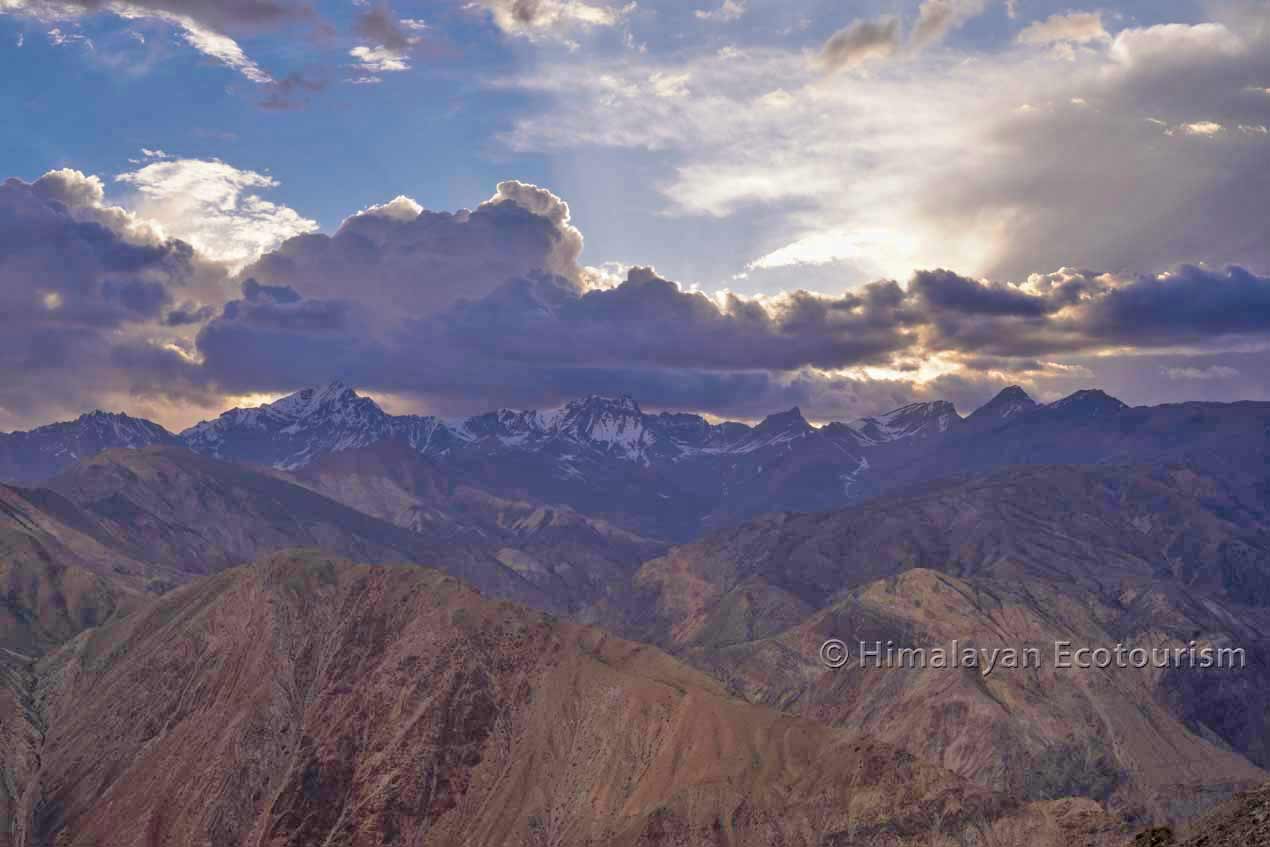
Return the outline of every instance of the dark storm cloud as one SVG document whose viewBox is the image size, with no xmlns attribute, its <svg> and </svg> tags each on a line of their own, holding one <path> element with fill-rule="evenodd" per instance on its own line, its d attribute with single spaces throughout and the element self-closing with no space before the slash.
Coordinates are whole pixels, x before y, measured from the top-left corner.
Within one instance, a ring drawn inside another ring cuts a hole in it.
<svg viewBox="0 0 1270 847">
<path fill-rule="evenodd" d="M 885 18 L 877 21 L 857 21 L 838 31 L 828 39 L 821 52 L 820 61 L 827 71 L 833 71 L 855 66 L 871 60 L 888 58 L 899 49 L 900 33 L 898 18 Z"/>
<path fill-rule="evenodd" d="M 1030 357 L 1087 351 L 1109 346 L 1158 347 L 1189 345 L 1212 346 L 1231 336 L 1253 338 L 1270 336 L 1270 279 L 1234 266 L 1221 272 L 1183 265 L 1170 273 L 1123 278 L 1084 271 L 1064 271 L 1031 277 L 1027 289 L 974 281 L 947 271 L 919 272 L 908 289 L 927 329 L 926 348 L 999 357 Z"/>
<path fill-rule="evenodd" d="M 313 17 L 312 7 L 306 3 L 280 2 L 276 0 L 130 0 L 130 5 L 140 10 L 184 16 L 221 31 L 248 28 L 264 28 Z M 44 0 L 31 0 L 25 6 L 38 14 L 42 9 L 56 12 L 67 7 L 81 9 L 87 12 L 110 11 L 111 0 L 58 0 L 51 2 Z"/>
<path fill-rule="evenodd" d="M 0 296 L 11 331 L 44 327 L 76 327 L 86 329 L 108 329 L 144 317 L 152 317 L 170 300 L 169 287 L 181 285 L 194 276 L 194 253 L 188 244 L 173 240 L 151 243 L 132 241 L 98 221 L 78 218 L 64 201 L 75 196 L 55 189 L 65 187 L 57 183 L 29 185 L 13 178 L 0 185 L 0 270 L 4 283 Z"/>
<path fill-rule="evenodd" d="M 541 407 L 586 393 L 627 391 L 652 408 L 687 407 L 742 418 L 797 404 L 819 420 L 873 413 L 917 399 L 951 399 L 967 411 L 1010 382 L 1025 381 L 1042 395 L 1104 378 L 1111 384 L 1138 385 L 1152 399 L 1188 388 L 1207 396 L 1224 386 L 1255 394 L 1262 353 L 1234 364 L 1213 358 L 1227 349 L 1270 345 L 1270 279 L 1235 266 L 1222 271 L 1188 265 L 1160 275 L 1130 276 L 1066 269 L 1010 284 L 973 279 L 942 269 L 918 272 L 906 285 L 884 279 L 832 297 L 799 290 L 760 301 L 727 294 L 705 296 L 637 266 L 616 287 L 594 287 L 578 260 L 582 242 L 562 200 L 536 186 L 504 182 L 495 197 L 472 212 L 429 213 L 403 197 L 352 217 L 333 235 L 295 237 L 242 273 L 235 298 L 224 303 L 223 283 L 204 285 L 202 260 L 184 242 L 161 239 L 125 211 L 103 205 L 99 181 L 63 170 L 29 185 L 13 179 L 0 186 L 0 367 L 17 376 L 0 389 L 0 412 L 59 398 L 63 405 L 106 389 L 185 397 L 291 389 L 338 376 L 367 388 L 418 397 L 436 412 L 475 412 L 502 405 Z M 1096 354 L 1118 347 L 1162 356 L 1136 384 Z M 919 384 L 918 370 L 937 355 L 962 370 Z M 892 379 L 864 379 L 841 371 L 865 366 L 886 369 Z"/>
<path fill-rule="evenodd" d="M 1243 268 L 1231 267 L 1222 272 L 1190 266 L 1183 266 L 1160 278 L 1142 277 L 1123 287 L 1110 290 L 1104 296 L 1092 301 L 1084 311 L 1082 326 L 1091 337 L 1112 339 L 1122 343 L 1156 345 L 1201 342 L 1231 335 L 1270 335 L 1270 278 L 1256 276 Z"/>
<path fill-rule="evenodd" d="M 931 271 L 917 271 L 910 285 L 910 292 L 918 296 L 936 312 L 946 310 L 954 313 L 994 316 L 1039 317 L 1054 311 L 1060 306 L 1049 298 L 1031 296 L 1006 285 L 984 284 L 943 269 Z"/>
<path fill-rule="evenodd" d="M 308 95 L 323 91 L 329 85 L 325 79 L 315 78 L 301 72 L 293 72 L 280 79 L 275 80 L 266 84 L 266 96 L 260 102 L 261 108 L 274 111 L 286 111 L 304 108 L 308 102 Z"/>
<path fill-rule="evenodd" d="M 385 47 L 395 51 L 402 51 L 410 48 L 413 43 L 412 38 L 403 29 L 398 18 L 387 5 L 380 4 L 358 15 L 356 25 L 357 32 L 373 44 Z"/>
<path fill-rule="evenodd" d="M 433 321 L 456 347 L 485 334 L 493 338 L 501 352 L 520 361 L 548 363 L 630 364 L 722 370 L 787 370 L 809 365 L 828 368 L 882 361 L 911 343 L 902 332 L 905 323 L 894 283 L 878 283 L 834 300 L 796 293 L 769 311 L 757 303 L 728 296 L 721 306 L 698 292 L 685 291 L 646 268 L 634 268 L 619 287 L 579 294 L 561 280 L 542 277 L 513 281 L 482 301 L 461 304 Z"/>
<path fill-rule="evenodd" d="M 263 387 L 307 385 L 329 381 L 334 376 L 353 378 L 368 386 L 393 379 L 393 369 L 406 369 L 412 366 L 402 358 L 394 361 L 357 306 L 351 302 L 306 300 L 285 302 L 237 300 L 226 304 L 220 317 L 208 323 L 197 335 L 197 346 L 205 361 L 200 370 L 202 378 L 231 391 L 248 391 Z"/>
<path fill-rule="evenodd" d="M 691 406 L 732 409 L 741 395 L 766 395 L 781 373 L 807 365 L 833 367 L 882 361 L 910 344 L 904 333 L 903 293 L 897 284 L 885 281 L 832 301 L 799 293 L 769 311 L 756 303 L 728 297 L 721 306 L 700 293 L 685 291 L 647 269 L 636 267 L 616 289 L 581 291 L 567 278 L 540 272 L 508 281 L 480 299 L 461 301 L 441 312 L 402 323 L 394 332 L 372 332 L 380 318 L 345 301 L 318 300 L 278 303 L 259 297 L 257 286 L 244 286 L 244 292 L 255 296 L 230 303 L 199 335 L 198 348 L 213 379 L 242 391 L 289 384 L 309 368 L 338 366 L 338 372 L 365 385 L 444 397 L 458 406 L 496 386 L 535 401 L 619 386 L 651 403 L 669 405 L 695 396 Z"/>
<path fill-rule="evenodd" d="M 262 285 L 253 278 L 249 278 L 242 285 L 243 298 L 249 302 L 295 303 L 302 299 L 299 293 L 293 287 L 282 285 Z"/>
<path fill-rule="evenodd" d="M 984 398 L 1013 379 L 1060 380 L 1089 374 L 1084 367 L 1065 368 L 1049 360 L 1056 356 L 1080 356 L 1113 346 L 1203 344 L 1226 336 L 1270 337 L 1270 280 L 1233 268 L 1221 274 L 1185 267 L 1167 275 L 1126 278 L 1069 270 L 1031 277 L 1023 286 L 973 280 L 943 269 L 916 274 L 907 287 L 883 280 L 833 298 L 798 291 L 763 303 L 730 295 L 714 298 L 685 289 L 645 268 L 633 268 L 620 286 L 586 291 L 565 277 L 538 271 L 506 281 L 481 297 L 456 301 L 448 308 L 389 324 L 373 299 L 300 299 L 290 287 L 269 295 L 253 278 L 243 285 L 244 298 L 231 304 L 200 334 L 198 345 L 211 379 L 240 391 L 277 390 L 321 378 L 323 366 L 368 387 L 426 396 L 434 406 L 466 412 L 499 395 L 535 405 L 596 390 L 626 390 L 651 405 L 672 406 L 690 397 L 692 407 L 735 415 L 753 411 L 753 404 L 790 398 L 825 415 L 884 397 L 923 396 L 936 387 L 967 402 Z M 861 389 L 861 380 L 827 375 L 834 370 L 870 365 L 910 374 L 933 354 L 950 355 L 967 366 L 961 376 L 942 378 L 920 389 L 904 379 L 879 383 L 880 393 Z"/>
<path fill-rule="evenodd" d="M 127 388 L 134 378 L 147 378 L 144 372 L 120 368 L 113 361 L 114 350 L 122 344 L 143 343 L 136 334 L 164 322 L 164 313 L 177 298 L 204 293 L 209 269 L 185 242 L 157 238 L 120 209 L 101 205 L 101 183 L 72 171 L 58 171 L 29 184 L 12 178 L 0 185 L 0 373 L 0 410 L 10 415 L 38 415 L 42 409 L 82 410 L 102 392 Z"/>
<path fill-rule="evenodd" d="M 201 305 L 191 302 L 185 302 L 169 310 L 164 317 L 164 324 L 171 327 L 177 327 L 201 324 L 214 317 L 218 311 L 215 307 L 208 305 Z"/>
<path fill-rule="evenodd" d="M 267 285 L 290 285 L 311 298 L 341 298 L 355 294 L 362 302 L 391 316 L 422 315 L 448 306 L 460 298 L 479 298 L 507 280 L 539 269 L 576 281 L 581 273 L 577 263 L 582 247 L 582 236 L 570 223 L 568 205 L 544 189 L 513 181 L 501 183 L 495 196 L 475 210 L 453 213 L 425 211 L 405 197 L 348 218 L 332 236 L 319 234 L 294 237 L 247 269 L 246 274 Z"/>
</svg>

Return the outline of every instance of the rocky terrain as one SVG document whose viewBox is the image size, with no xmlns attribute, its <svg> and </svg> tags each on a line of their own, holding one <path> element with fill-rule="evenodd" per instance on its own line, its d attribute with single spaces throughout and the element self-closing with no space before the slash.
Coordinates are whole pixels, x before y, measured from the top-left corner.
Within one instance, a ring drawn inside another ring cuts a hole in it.
<svg viewBox="0 0 1270 847">
<path fill-rule="evenodd" d="M 487 601 L 452 578 L 420 567 L 358 567 L 317 553 L 280 555 L 173 592 L 147 609 L 85 634 L 36 665 L 35 722 L 44 728 L 36 766 L 17 770 L 16 845 L 290 844 L 419 845 L 889 844 L 1114 845 L 1127 833 L 1089 800 L 1024 803 L 984 790 L 878 741 L 730 699 L 709 679 L 657 650 L 506 603 Z"/>
<path fill-rule="evenodd" d="M 1168 827 L 1153 827 L 1138 834 L 1132 842 L 1133 847 L 1265 847 L 1270 844 L 1270 784 L 1238 796 L 1202 818 L 1187 825 L 1178 832 Z"/>
<path fill-rule="evenodd" d="M 947 403 L 918 404 L 853 422 L 812 425 L 795 408 L 753 426 L 643 410 L 630 398 L 586 398 L 551 412 L 498 412 L 459 421 L 393 415 L 338 384 L 224 416 L 176 437 L 130 419 L 99 415 L 0 439 L 0 474 L 26 481 L 0 489 L 0 806 L 0 847 L 88 844 L 914 844 L 927 845 L 1120 844 L 1147 825 L 1188 838 L 1187 821 L 1270 778 L 1270 405 L 1192 404 L 1135 409 L 1093 390 L 1044 406 L 1012 388 L 964 419 Z M 1048 655 L 1054 642 L 1128 647 L 1241 646 L 1249 661 L 1241 671 L 1149 668 L 1100 672 L 869 669 L 824 667 L 817 650 L 826 638 L 890 642 L 903 649 L 1031 647 Z"/>
<path fill-rule="evenodd" d="M 1269 615 L 1260 588 L 1270 561 L 1262 515 L 1242 511 L 1219 483 L 1188 469 L 1027 467 L 820 515 L 772 515 L 675 551 L 642 567 L 628 608 L 613 615 L 633 634 L 661 643 L 748 698 L 839 725 L 863 728 L 993 789 L 1037 798 L 1074 793 L 1099 798 L 1132 820 L 1183 819 L 1233 791 L 1267 778 L 1266 705 Z M 929 649 L 958 640 L 985 649 L 1032 646 L 1048 656 L 1058 639 L 1089 645 L 1239 644 L 1252 654 L 1242 671 L 1003 672 L 985 679 L 975 670 L 861 670 L 857 664 L 827 672 L 816 651 L 828 637 Z"/>
</svg>

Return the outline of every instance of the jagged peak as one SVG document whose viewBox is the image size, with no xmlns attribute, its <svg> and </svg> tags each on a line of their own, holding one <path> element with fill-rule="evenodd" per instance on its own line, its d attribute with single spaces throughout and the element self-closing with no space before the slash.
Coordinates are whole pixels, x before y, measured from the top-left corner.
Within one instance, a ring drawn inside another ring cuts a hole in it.
<svg viewBox="0 0 1270 847">
<path fill-rule="evenodd" d="M 635 415 L 642 415 L 643 413 L 637 401 L 630 394 L 614 395 L 593 394 L 570 401 L 565 405 L 564 410 L 591 410 L 595 409 L 612 410 Z"/>
<path fill-rule="evenodd" d="M 962 420 L 953 403 L 945 400 L 910 403 L 875 417 L 862 418 L 844 425 L 868 444 L 878 444 L 891 442 L 914 436 L 923 436 L 947 431 L 954 423 Z"/>
<path fill-rule="evenodd" d="M 1082 389 L 1046 406 L 1050 409 L 1064 411 L 1086 411 L 1091 414 L 1114 413 L 1129 408 L 1127 404 L 1099 389 Z"/>
<path fill-rule="evenodd" d="M 810 431 L 815 428 L 803 417 L 800 407 L 796 406 L 786 411 L 772 414 L 763 419 L 754 430 L 758 432 L 764 432 L 783 431 L 791 429 L 798 429 Z"/>
<path fill-rule="evenodd" d="M 373 403 L 369 398 L 364 398 L 342 381 L 335 381 L 324 386 L 305 388 L 266 405 L 276 411 L 288 412 L 298 416 L 307 416 L 325 407 L 352 403 L 362 400 Z"/>
<path fill-rule="evenodd" d="M 950 414 L 957 415 L 956 407 L 952 402 L 944 400 L 931 401 L 910 403 L 888 412 L 879 417 L 892 418 L 916 415 L 934 416 Z"/>
<path fill-rule="evenodd" d="M 970 417 L 974 419 L 991 418 L 1007 418 L 1036 407 L 1036 403 L 1024 389 L 1016 384 L 1003 389 L 989 401 L 974 411 Z"/>
<path fill-rule="evenodd" d="M 159 431 L 166 431 L 158 424 L 143 418 L 134 417 L 122 412 L 112 412 L 96 409 L 82 414 L 71 421 L 54 422 L 37 428 L 30 432 L 38 432 L 77 426 L 93 426 L 98 427 L 106 425 L 116 426 L 125 425 L 137 428 L 144 428 Z"/>
</svg>

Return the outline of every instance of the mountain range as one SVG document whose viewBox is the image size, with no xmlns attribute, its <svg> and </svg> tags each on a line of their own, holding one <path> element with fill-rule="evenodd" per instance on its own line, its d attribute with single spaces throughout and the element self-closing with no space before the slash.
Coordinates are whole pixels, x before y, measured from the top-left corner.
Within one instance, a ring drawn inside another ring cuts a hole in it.
<svg viewBox="0 0 1270 847">
<path fill-rule="evenodd" d="M 560 505 L 645 537 L 678 541 L 770 511 L 820 511 L 846 506 L 907 485 L 1018 464 L 1097 463 L 1142 461 L 1225 462 L 1232 471 L 1247 473 L 1251 456 L 1234 456 L 1238 448 L 1259 455 L 1270 433 L 1270 403 L 1190 404 L 1132 408 L 1100 391 L 1084 390 L 1049 405 L 1037 405 L 1020 387 L 1010 387 L 963 419 L 948 402 L 915 403 L 879 416 L 813 427 L 796 407 L 752 425 L 732 422 L 713 424 L 697 414 L 643 412 L 632 398 L 587 397 L 549 412 L 503 410 L 460 420 L 386 413 L 372 400 L 339 383 L 304 390 L 258 408 L 235 409 L 174 436 L 153 423 L 117 415 L 89 414 L 74 422 L 0 436 L 0 478 L 23 484 L 44 482 L 78 460 L 110 447 L 178 445 L 212 458 L 261 467 L 320 482 L 328 462 L 354 468 L 369 451 L 395 450 L 395 460 L 421 466 L 413 477 L 429 476 L 440 489 L 471 486 L 493 497 Z M 420 513 L 442 516 L 435 497 L 414 511 L 379 515 L 396 522 L 418 521 Z"/>
<path fill-rule="evenodd" d="M 0 486 L 0 816 L 0 847 L 107 844 L 800 844 L 1123 846 L 1134 830 L 1182 823 L 1270 776 L 1270 403 L 1188 404 L 1132 408 L 1096 390 L 1042 406 L 1014 387 L 963 419 L 949 403 L 916 404 L 850 423 L 810 424 L 796 408 L 751 425 L 644 411 L 630 398 L 588 397 L 551 412 L 500 412 L 459 420 L 393 415 L 339 383 L 225 415 L 175 436 L 148 422 L 104 414 L 0 438 L 4 469 L 16 484 Z M 1238 673 L 1165 669 L 1067 676 L 1052 669 L 985 676 L 972 670 L 825 669 L 816 649 L 828 637 L 929 650 L 962 641 L 985 649 L 1066 641 L 1134 647 L 1241 646 L 1250 663 Z"/>
</svg>

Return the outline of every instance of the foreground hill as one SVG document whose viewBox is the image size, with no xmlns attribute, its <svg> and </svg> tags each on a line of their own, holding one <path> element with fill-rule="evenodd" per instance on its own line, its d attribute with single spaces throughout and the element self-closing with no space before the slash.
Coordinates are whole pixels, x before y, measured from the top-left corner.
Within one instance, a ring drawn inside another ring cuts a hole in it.
<svg viewBox="0 0 1270 847">
<path fill-rule="evenodd" d="M 452 578 L 422 568 L 353 566 L 318 554 L 285 554 L 175 590 L 146 610 L 84 635 L 33 669 L 37 707 L 28 719 L 43 728 L 37 767 L 4 774 L 17 789 L 15 845 L 388 845 L 764 845 L 989 843 L 1001 847 L 1116 844 L 1125 836 L 1092 802 L 1076 800 L 1020 804 L 972 785 L 893 748 L 726 697 L 714 682 L 655 650 L 505 603 L 487 601 Z"/>
</svg>

